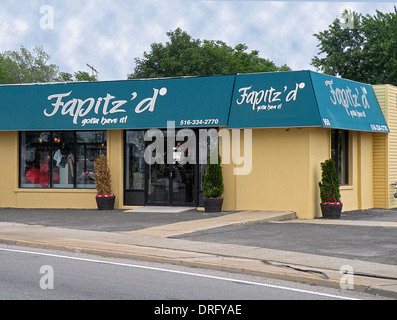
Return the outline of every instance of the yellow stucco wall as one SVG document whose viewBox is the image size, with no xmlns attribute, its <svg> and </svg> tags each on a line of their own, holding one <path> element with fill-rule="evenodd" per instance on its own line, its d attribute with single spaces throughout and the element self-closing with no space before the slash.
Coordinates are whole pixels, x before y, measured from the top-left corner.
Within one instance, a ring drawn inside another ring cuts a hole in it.
<svg viewBox="0 0 397 320">
<path fill-rule="evenodd" d="M 373 156 L 372 158 L 373 150 L 373 134 L 369 133 L 358 133 L 359 139 L 359 146 L 358 154 L 359 156 L 357 173 L 359 177 L 357 182 L 358 194 L 358 209 L 368 209 L 374 207 L 373 196 Z"/>
<path fill-rule="evenodd" d="M 124 175 L 124 161 L 123 157 L 124 153 L 124 137 L 123 130 L 109 130 L 107 135 L 108 139 L 108 156 L 109 166 L 112 178 L 112 190 L 116 197 L 115 208 L 122 208 L 124 203 L 124 183 L 123 179 Z"/>
<path fill-rule="evenodd" d="M 344 206 L 343 210 L 345 211 L 373 208 L 373 160 L 372 156 L 373 152 L 373 133 L 357 132 L 351 131 L 349 135 L 349 184 L 345 186 L 341 186 L 341 196 Z"/>
<path fill-rule="evenodd" d="M 15 191 L 18 181 L 18 132 L 0 132 L 0 150 L 2 150 L 2 154 L 0 158 L 0 207 L 16 207 L 16 202 Z"/>
<path fill-rule="evenodd" d="M 233 175 L 233 170 L 236 166 L 232 163 L 223 166 L 224 173 L 225 191 L 224 210 L 269 210 L 294 211 L 299 218 L 312 218 L 321 216 L 318 183 L 321 179 L 320 163 L 330 157 L 330 129 L 306 128 L 292 129 L 256 129 L 252 131 L 252 148 L 253 152 L 252 169 L 250 175 Z M 344 205 L 344 211 L 369 208 L 373 207 L 372 158 L 372 134 L 368 133 L 351 132 L 349 146 L 350 144 L 349 185 L 341 187 L 341 194 Z M 230 152 L 234 152 L 233 148 Z"/>
<path fill-rule="evenodd" d="M 252 172 L 248 175 L 232 175 L 232 169 L 236 166 L 232 163 L 224 166 L 225 197 L 224 210 L 272 210 L 295 211 L 300 218 L 311 218 L 319 215 L 319 194 L 317 185 L 321 175 L 320 168 L 320 162 L 328 158 L 330 150 L 329 130 L 310 128 L 294 129 L 253 129 L 252 134 Z"/>
</svg>

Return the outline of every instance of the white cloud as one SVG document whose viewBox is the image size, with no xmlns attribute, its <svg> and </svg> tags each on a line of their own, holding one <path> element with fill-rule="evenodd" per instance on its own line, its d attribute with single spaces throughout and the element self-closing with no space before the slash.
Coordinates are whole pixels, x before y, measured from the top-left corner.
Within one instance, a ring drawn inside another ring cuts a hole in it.
<svg viewBox="0 0 397 320">
<path fill-rule="evenodd" d="M 393 3 L 369 3 L 254 1 L 233 1 L 133 0 L 67 0 L 2 0 L 0 4 L 0 51 L 16 50 L 22 45 L 30 49 L 41 44 L 52 57 L 51 62 L 57 64 L 62 71 L 73 73 L 79 70 L 90 71 L 85 63 L 93 64 L 100 73 L 100 80 L 126 79 L 127 75 L 133 71 L 135 57 L 142 57 L 144 51 L 149 51 L 152 43 L 169 41 L 165 33 L 180 27 L 194 38 L 225 41 L 230 47 L 240 43 L 246 43 L 250 50 L 258 50 L 261 57 L 270 59 L 278 65 L 286 64 L 295 69 L 309 69 L 312 57 L 317 54 L 317 41 L 313 35 L 328 28 L 334 19 L 340 17 L 345 8 L 365 14 L 375 14 L 376 8 L 383 12 L 393 11 Z M 54 7 L 55 21 L 54 30 L 43 30 L 39 28 L 40 8 L 43 4 Z"/>
</svg>

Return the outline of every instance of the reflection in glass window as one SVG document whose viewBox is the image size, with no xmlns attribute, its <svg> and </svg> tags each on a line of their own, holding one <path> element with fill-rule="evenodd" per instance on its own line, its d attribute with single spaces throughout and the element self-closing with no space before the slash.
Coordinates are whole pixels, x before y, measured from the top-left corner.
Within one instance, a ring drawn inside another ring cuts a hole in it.
<svg viewBox="0 0 397 320">
<path fill-rule="evenodd" d="M 145 167 L 144 158 L 145 141 L 144 139 L 145 131 L 126 131 L 126 145 L 125 162 L 127 166 L 127 170 L 126 189 L 133 190 L 144 190 L 144 171 Z"/>
<path fill-rule="evenodd" d="M 74 154 L 74 132 L 67 131 L 69 132 L 53 132 L 52 137 L 53 148 L 52 155 L 52 182 L 54 188 L 74 188 L 74 170 L 73 165 L 70 160 Z"/>
<path fill-rule="evenodd" d="M 48 188 L 50 184 L 51 146 L 50 132 L 27 132 L 21 134 L 21 160 L 20 164 L 21 182 L 21 187 L 44 188 Z"/>
<path fill-rule="evenodd" d="M 95 159 L 99 157 L 99 155 L 104 154 L 106 155 L 106 131 L 88 131 L 86 132 L 76 132 L 76 157 L 71 162 L 75 161 L 76 169 L 76 183 L 78 188 L 95 188 L 94 171 L 94 163 Z"/>
<path fill-rule="evenodd" d="M 20 188 L 61 188 L 65 189 L 72 188 L 95 188 L 95 183 L 93 179 L 94 161 L 100 154 L 106 154 L 106 131 L 89 131 L 85 132 L 75 131 L 61 131 L 57 132 L 20 132 Z"/>
<path fill-rule="evenodd" d="M 332 130 L 331 135 L 331 154 L 336 164 L 339 180 L 341 185 L 345 185 L 349 184 L 349 170 L 348 172 L 349 164 L 348 148 L 349 146 L 348 131 L 342 130 Z"/>
</svg>

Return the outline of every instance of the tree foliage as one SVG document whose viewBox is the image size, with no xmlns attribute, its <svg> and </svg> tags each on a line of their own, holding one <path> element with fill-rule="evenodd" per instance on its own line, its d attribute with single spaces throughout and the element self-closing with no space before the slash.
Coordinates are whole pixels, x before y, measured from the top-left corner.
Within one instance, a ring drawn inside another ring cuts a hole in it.
<svg viewBox="0 0 397 320">
<path fill-rule="evenodd" d="M 3 53 L 0 53 L 0 83 L 7 84 L 49 82 L 53 82 L 58 75 L 59 69 L 55 64 L 48 64 L 50 57 L 41 46 L 37 46 L 31 52 L 22 46 L 19 51 L 7 51 Z"/>
<path fill-rule="evenodd" d="M 222 41 L 218 40 L 205 40 L 195 39 L 179 28 L 174 31 L 168 32 L 169 41 L 164 44 L 160 43 L 152 43 L 150 53 L 144 52 L 143 59 L 135 58 L 136 66 L 134 72 L 127 77 L 131 79 L 182 76 L 199 76 L 218 75 L 242 73 L 255 72 L 278 71 L 284 71 L 291 70 L 285 65 L 278 67 L 271 61 L 258 57 L 259 52 L 255 50 L 250 52 L 246 52 L 248 48 L 245 44 L 239 44 L 232 48 Z"/>
<path fill-rule="evenodd" d="M 93 75 L 89 75 L 89 73 L 84 71 L 76 71 L 73 76 L 71 73 L 61 72 L 60 71 L 59 75 L 56 80 L 58 82 L 63 82 L 82 81 L 87 81 L 89 82 L 98 81 L 98 80 L 97 76 Z"/>
<path fill-rule="evenodd" d="M 322 58 L 315 56 L 312 60 L 312 64 L 320 71 L 330 75 L 338 75 L 344 78 L 371 84 L 390 84 L 397 85 L 397 8 L 395 7 L 394 12 L 388 13 L 383 13 L 377 10 L 375 16 L 368 15 L 364 16 L 359 13 L 344 11 L 344 22 L 337 18 L 329 27 L 329 29 L 314 35 L 319 41 L 319 54 L 326 54 Z"/>
<path fill-rule="evenodd" d="M 97 76 L 90 76 L 89 73 L 82 71 L 75 72 L 74 75 L 64 72 L 60 72 L 57 65 L 49 63 L 50 55 L 45 52 L 43 47 L 37 45 L 31 52 L 22 46 L 19 50 L 11 50 L 0 53 L 0 84 L 38 83 L 58 82 L 81 81 L 98 81 Z"/>
</svg>

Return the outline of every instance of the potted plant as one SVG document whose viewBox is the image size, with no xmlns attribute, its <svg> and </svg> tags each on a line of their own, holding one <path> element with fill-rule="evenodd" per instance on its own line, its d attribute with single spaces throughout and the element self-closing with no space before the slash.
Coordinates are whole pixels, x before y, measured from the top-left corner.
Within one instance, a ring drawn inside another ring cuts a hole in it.
<svg viewBox="0 0 397 320">
<path fill-rule="evenodd" d="M 99 210 L 114 210 L 115 196 L 111 190 L 111 178 L 110 171 L 108 165 L 107 157 L 105 155 L 101 155 L 94 161 L 94 168 L 95 172 L 94 176 L 97 192 L 96 198 L 97 206 Z"/>
<path fill-rule="evenodd" d="M 221 159 L 220 155 L 218 155 L 218 163 L 214 164 L 208 164 L 204 178 L 203 184 L 203 188 L 204 206 L 206 212 L 219 212 L 222 210 L 223 200 L 222 196 L 224 191 L 223 176 L 222 174 Z"/>
<path fill-rule="evenodd" d="M 341 198 L 339 188 L 340 184 L 336 168 L 335 162 L 333 159 L 329 159 L 322 163 L 321 162 L 322 177 L 321 182 L 319 182 L 321 205 L 322 214 L 324 218 L 331 219 L 340 219 L 343 205 L 340 198 Z"/>
</svg>

